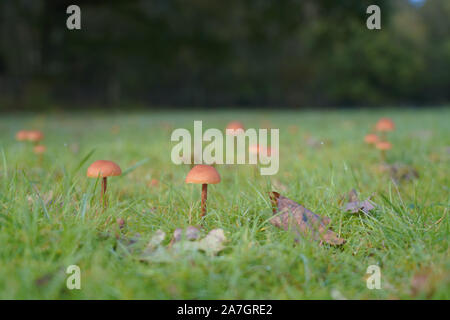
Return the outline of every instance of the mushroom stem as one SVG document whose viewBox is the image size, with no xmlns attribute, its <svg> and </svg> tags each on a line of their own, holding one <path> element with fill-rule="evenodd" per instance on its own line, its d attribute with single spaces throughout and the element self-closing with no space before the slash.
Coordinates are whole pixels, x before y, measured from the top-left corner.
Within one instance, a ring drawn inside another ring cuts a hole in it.
<svg viewBox="0 0 450 320">
<path fill-rule="evenodd" d="M 207 191 L 207 184 L 202 184 L 201 204 L 202 218 L 206 213 L 206 209 Z"/>
<path fill-rule="evenodd" d="M 385 150 L 381 150 L 381 161 L 384 162 L 385 162 L 386 157 L 386 153 Z"/>
<path fill-rule="evenodd" d="M 102 180 L 102 184 L 101 201 L 104 206 L 105 206 L 106 203 L 104 198 L 105 196 L 105 195 L 107 188 L 107 177 L 103 177 Z"/>
</svg>

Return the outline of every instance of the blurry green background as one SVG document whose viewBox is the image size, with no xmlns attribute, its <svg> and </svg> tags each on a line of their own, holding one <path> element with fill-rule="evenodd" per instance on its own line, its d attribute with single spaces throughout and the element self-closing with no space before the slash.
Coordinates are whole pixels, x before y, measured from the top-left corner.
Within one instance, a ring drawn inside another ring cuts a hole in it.
<svg viewBox="0 0 450 320">
<path fill-rule="evenodd" d="M 290 107 L 294 108 L 368 106 L 423 106 L 447 104 L 450 100 L 450 0 L 288 0 L 222 1 L 200 0 L 114 0 L 78 1 L 50 0 L 1 0 L 0 5 L 0 111 L 105 107 L 109 108 L 212 107 Z M 66 27 L 66 7 L 71 4 L 80 5 L 82 14 L 82 30 L 70 32 Z M 366 25 L 366 9 L 372 3 L 381 7 L 381 30 L 367 30 Z"/>
</svg>

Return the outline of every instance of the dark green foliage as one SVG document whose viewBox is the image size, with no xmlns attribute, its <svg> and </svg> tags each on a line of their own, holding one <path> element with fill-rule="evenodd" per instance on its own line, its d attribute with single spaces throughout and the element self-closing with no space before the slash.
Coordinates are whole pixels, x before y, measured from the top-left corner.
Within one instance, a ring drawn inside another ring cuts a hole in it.
<svg viewBox="0 0 450 320">
<path fill-rule="evenodd" d="M 154 105 L 215 106 L 343 106 L 360 105 L 445 103 L 449 101 L 450 70 L 450 3 L 445 0 L 426 1 L 423 7 L 416 8 L 404 0 L 387 1 L 329 0 L 241 1 L 178 0 L 128 1 L 77 1 L 82 11 L 82 31 L 67 31 L 66 24 L 68 1 L 25 0 L 21 1 L 1 1 L 0 6 L 0 108 L 49 108 L 55 101 L 77 105 L 102 104 L 107 106 L 140 103 Z M 381 7 L 382 30 L 366 29 L 366 7 L 375 3 Z"/>
</svg>

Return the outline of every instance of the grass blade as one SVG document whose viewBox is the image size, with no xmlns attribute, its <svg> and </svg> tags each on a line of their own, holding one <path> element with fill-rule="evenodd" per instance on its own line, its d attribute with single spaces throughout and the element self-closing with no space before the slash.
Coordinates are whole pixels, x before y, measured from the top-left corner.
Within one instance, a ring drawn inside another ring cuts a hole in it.
<svg viewBox="0 0 450 320">
<path fill-rule="evenodd" d="M 138 162 L 132 166 L 123 171 L 122 176 L 124 176 L 130 173 L 139 167 L 146 163 L 151 159 L 147 158 Z"/>
<path fill-rule="evenodd" d="M 88 195 L 85 193 L 84 192 L 82 199 L 82 203 L 80 212 L 79 216 L 80 215 L 83 220 L 85 218 L 86 208 L 87 210 L 87 205 Z"/>
<path fill-rule="evenodd" d="M 94 153 L 97 150 L 94 148 L 80 161 L 77 167 L 73 170 L 72 175 L 73 177 L 81 168 L 89 159 Z"/>
<path fill-rule="evenodd" d="M 8 176 L 8 171 L 7 166 L 6 157 L 3 146 L 2 149 L 2 156 L 3 162 L 4 176 L 6 179 L 4 180 L 7 180 Z"/>
</svg>

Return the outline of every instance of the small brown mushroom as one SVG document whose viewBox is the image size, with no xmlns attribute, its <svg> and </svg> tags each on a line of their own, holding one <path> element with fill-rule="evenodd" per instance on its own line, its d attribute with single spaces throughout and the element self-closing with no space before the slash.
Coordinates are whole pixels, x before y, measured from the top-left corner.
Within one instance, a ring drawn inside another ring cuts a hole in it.
<svg viewBox="0 0 450 320">
<path fill-rule="evenodd" d="M 382 161 L 385 161 L 386 155 L 386 151 L 391 149 L 392 148 L 392 144 L 390 142 L 384 141 L 380 141 L 376 143 L 376 147 L 381 153 L 381 157 Z"/>
<path fill-rule="evenodd" d="M 272 149 L 271 147 L 267 147 L 261 146 L 258 144 L 254 144 L 249 146 L 249 153 L 256 154 L 254 155 L 259 155 L 260 153 L 264 151 L 269 156 L 271 155 Z"/>
<path fill-rule="evenodd" d="M 37 145 L 33 148 L 33 152 L 38 155 L 41 155 L 45 153 L 47 149 L 46 146 L 42 145 Z"/>
<path fill-rule="evenodd" d="M 185 182 L 187 183 L 202 184 L 201 207 L 202 215 L 203 217 L 206 213 L 207 189 L 207 184 L 216 184 L 220 182 L 221 178 L 219 174 L 215 168 L 211 166 L 207 165 L 200 164 L 193 167 L 190 171 L 186 177 Z"/>
<path fill-rule="evenodd" d="M 393 121 L 389 118 L 380 118 L 376 125 L 376 130 L 381 132 L 385 132 L 394 131 L 395 129 L 395 125 Z"/>
<path fill-rule="evenodd" d="M 257 155 L 256 156 L 257 158 L 259 157 L 260 153 L 264 152 L 267 156 L 271 156 L 271 154 L 273 150 L 271 147 L 267 147 L 261 146 L 258 144 L 253 144 L 249 146 L 249 154 Z M 259 165 L 258 159 L 254 170 L 254 175 L 256 176 L 258 175 Z"/>
<path fill-rule="evenodd" d="M 32 130 L 34 131 L 29 131 L 27 134 L 27 140 L 35 144 L 36 145 L 42 140 L 44 139 L 44 135 L 41 131 L 37 130 Z"/>
<path fill-rule="evenodd" d="M 42 145 L 37 145 L 33 148 L 33 152 L 37 155 L 38 155 L 39 161 L 39 163 L 42 163 L 44 153 L 45 153 L 47 149 L 46 146 Z"/>
<path fill-rule="evenodd" d="M 367 134 L 364 138 L 365 143 L 370 144 L 377 144 L 375 143 L 379 142 L 379 140 L 378 136 L 375 134 Z"/>
<path fill-rule="evenodd" d="M 97 178 L 102 177 L 102 187 L 101 200 L 104 206 L 105 204 L 104 198 L 107 188 L 107 178 L 114 176 L 120 176 L 122 173 L 121 168 L 115 163 L 111 161 L 103 160 L 98 160 L 90 165 L 87 171 L 87 176 L 91 178 Z"/>
<path fill-rule="evenodd" d="M 242 123 L 238 121 L 233 121 L 229 123 L 226 128 L 226 134 L 229 135 L 237 135 L 241 133 L 243 133 L 243 131 L 245 131 L 244 127 Z"/>
<path fill-rule="evenodd" d="M 18 141 L 26 141 L 28 138 L 28 133 L 30 133 L 26 130 L 21 130 L 17 132 L 15 137 L 16 137 L 17 142 Z"/>
</svg>

